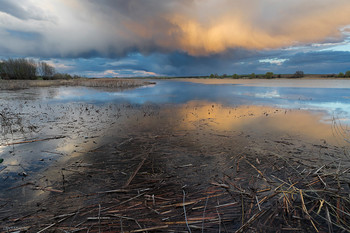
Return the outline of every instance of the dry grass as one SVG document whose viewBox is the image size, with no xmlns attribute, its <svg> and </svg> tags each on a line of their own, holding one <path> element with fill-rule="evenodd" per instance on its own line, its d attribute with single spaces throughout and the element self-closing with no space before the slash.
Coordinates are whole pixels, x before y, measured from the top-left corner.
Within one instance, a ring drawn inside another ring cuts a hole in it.
<svg viewBox="0 0 350 233">
<path fill-rule="evenodd" d="M 125 88 L 138 87 L 140 86 L 152 84 L 151 82 L 133 79 L 78 79 L 72 81 L 74 82 L 70 85 L 77 86 L 96 87 L 116 88 Z"/>
<path fill-rule="evenodd" d="M 43 87 L 64 86 L 79 86 L 94 87 L 117 88 L 131 88 L 146 85 L 152 84 L 153 83 L 141 80 L 131 79 L 109 79 L 86 79 L 64 80 L 0 80 L 0 90 L 12 90 L 29 88 L 34 87 Z"/>
<path fill-rule="evenodd" d="M 234 155 L 231 159 L 230 167 L 219 167 L 224 174 L 215 177 L 215 181 L 202 186 L 188 180 L 183 183 L 179 177 L 163 171 L 162 160 L 167 162 L 176 157 L 162 158 L 163 152 L 170 150 L 166 145 L 167 135 L 157 137 L 145 135 L 101 147 L 86 155 L 102 159 L 108 163 L 97 160 L 86 168 L 73 164 L 64 170 L 66 172 L 70 169 L 76 173 L 64 183 L 68 189 L 74 187 L 70 193 L 57 189 L 47 189 L 46 191 L 57 193 L 55 202 L 69 206 L 64 212 L 37 212 L 22 217 L 10 218 L 7 222 L 8 226 L 27 226 L 26 230 L 46 232 L 64 231 L 69 232 L 145 232 L 149 231 L 168 232 L 205 232 L 350 232 L 349 163 L 339 164 L 340 160 L 326 164 L 310 165 L 297 162 L 274 153 L 268 156 L 254 154 Z M 105 181 L 98 191 L 86 192 L 90 184 L 87 177 L 92 177 L 100 182 Z M 190 164 L 176 174 L 186 171 L 199 176 L 196 172 L 198 164 Z M 71 203 L 62 200 L 83 200 L 85 204 L 76 209 L 71 207 Z M 173 145 L 171 149 L 178 157 L 182 150 Z M 116 148 L 120 152 L 119 156 L 114 155 Z M 113 176 L 122 171 L 124 176 Z M 101 156 L 113 152 L 108 158 Z M 76 190 L 85 190 L 79 193 L 72 192 Z M 204 177 L 197 177 L 202 181 Z M 193 151 L 193 155 L 199 152 Z M 114 177 L 108 180 L 106 177 Z"/>
</svg>

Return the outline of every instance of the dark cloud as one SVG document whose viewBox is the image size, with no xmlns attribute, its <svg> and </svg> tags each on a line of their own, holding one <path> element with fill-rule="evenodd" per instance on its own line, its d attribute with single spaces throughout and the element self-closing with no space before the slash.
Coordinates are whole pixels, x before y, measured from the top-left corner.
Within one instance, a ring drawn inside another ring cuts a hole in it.
<svg viewBox="0 0 350 233">
<path fill-rule="evenodd" d="M 283 69 L 290 70 L 294 68 L 296 70 L 300 69 L 305 71 L 303 72 L 320 74 L 323 73 L 333 73 L 344 72 L 350 69 L 350 52 L 330 51 L 323 51 L 319 52 L 299 53 L 293 56 L 284 64 Z"/>
<path fill-rule="evenodd" d="M 23 40 L 40 40 L 41 38 L 41 34 L 34 32 L 19 31 L 15 30 L 6 30 L 6 31 L 11 34 L 10 35 L 16 38 L 19 38 Z"/>
<path fill-rule="evenodd" d="M 145 56 L 139 53 L 130 54 L 123 58 L 116 59 L 108 58 L 72 59 L 56 59 L 52 61 L 60 72 L 65 72 L 82 75 L 95 77 L 112 76 L 145 76 L 154 74 L 156 75 L 181 76 L 208 75 L 212 73 L 225 74 L 231 75 L 235 73 L 240 74 L 251 74 L 249 73 L 263 74 L 271 71 L 277 74 L 289 73 L 293 73 L 298 70 L 302 70 L 306 73 L 335 73 L 344 72 L 350 68 L 350 52 L 323 51 L 321 52 L 301 52 L 297 53 L 289 51 L 267 51 L 265 52 L 255 52 L 248 56 L 243 56 L 239 59 L 235 58 L 234 53 L 223 55 L 217 55 L 202 57 L 191 56 L 185 53 L 176 52 L 169 54 L 165 54 L 155 53 L 151 55 Z M 261 62 L 269 59 L 273 61 L 273 59 L 281 60 L 284 62 L 276 63 Z M 244 55 L 244 50 L 240 52 Z"/>
<path fill-rule="evenodd" d="M 328 63 L 329 65 L 333 65 L 336 63 L 343 63 L 350 64 L 350 53 L 348 52 L 332 51 L 321 51 L 319 52 L 299 53 L 295 54 L 294 56 L 290 58 L 290 60 L 286 62 L 286 65 L 299 65 L 317 63 L 321 62 L 324 63 Z"/>
<path fill-rule="evenodd" d="M 344 36 L 340 28 L 350 24 L 348 13 L 350 9 L 350 4 L 348 0 L 331 1 L 327 0 L 310 1 L 306 2 L 302 0 L 287 0 L 280 2 L 273 0 L 254 0 L 250 1 L 236 0 L 178 0 L 170 1 L 148 0 L 103 0 L 99 1 L 87 0 L 56 0 L 46 1 L 34 0 L 30 1 L 22 0 L 15 1 L 3 0 L 0 6 L 0 10 L 22 20 L 18 21 L 0 14 L 0 31 L 2 47 L 6 47 L 5 41 L 11 40 L 11 35 L 1 35 L 1 31 L 10 30 L 41 34 L 42 38 L 34 51 L 32 45 L 23 39 L 13 42 L 6 48 L 16 54 L 53 56 L 70 57 L 87 57 L 96 56 L 113 57 L 124 56 L 133 52 L 140 52 L 147 55 L 155 52 L 162 53 L 183 52 L 193 56 L 210 56 L 216 54 L 223 54 L 233 49 L 242 48 L 246 50 L 254 50 L 277 49 L 298 44 L 321 43 L 332 41 L 342 41 Z M 37 22 L 31 19 L 42 19 Z"/>
<path fill-rule="evenodd" d="M 4 56 L 29 56 L 55 60 L 70 64 L 57 64 L 63 71 L 72 72 L 104 73 L 112 75 L 130 73 L 134 71 L 138 74 L 183 75 L 204 75 L 212 73 L 226 74 L 241 73 L 263 73 L 269 71 L 277 73 L 286 73 L 301 69 L 307 72 L 334 72 L 338 69 L 342 70 L 348 65 L 349 52 L 339 53 L 321 50 L 327 44 L 348 43 L 347 39 L 348 33 L 350 2 L 346 0 L 333 1 L 329 0 L 287 0 L 283 1 L 269 0 L 175 0 L 171 1 L 149 0 L 99 0 L 52 0 L 48 1 L 34 0 L 0 0 L 0 54 Z"/>
</svg>

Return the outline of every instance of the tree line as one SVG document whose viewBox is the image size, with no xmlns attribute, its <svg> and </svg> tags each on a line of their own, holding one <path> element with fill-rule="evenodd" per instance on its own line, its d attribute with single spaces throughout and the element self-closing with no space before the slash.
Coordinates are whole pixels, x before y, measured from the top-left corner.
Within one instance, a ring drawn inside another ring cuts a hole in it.
<svg viewBox="0 0 350 233">
<path fill-rule="evenodd" d="M 3 79 L 20 80 L 24 80 L 47 79 L 53 79 L 56 74 L 55 68 L 45 62 L 37 62 L 32 59 L 20 58 L 15 59 L 9 58 L 10 59 L 0 61 L 0 77 Z"/>
<path fill-rule="evenodd" d="M 53 66 L 45 62 L 37 62 L 33 59 L 21 58 L 14 59 L 10 57 L 9 59 L 0 61 L 0 79 L 15 80 L 33 80 L 42 79 L 46 80 L 53 79 L 66 79 L 64 80 L 83 78 L 77 75 L 72 75 L 65 73 L 58 73 Z"/>
<path fill-rule="evenodd" d="M 345 74 L 342 72 L 341 71 L 338 75 L 338 77 L 343 78 L 344 77 L 349 78 L 350 76 L 350 71 L 346 71 Z"/>
<path fill-rule="evenodd" d="M 230 75 L 225 74 L 221 75 L 216 74 L 212 74 L 208 77 L 213 78 L 231 78 L 235 79 L 248 78 L 252 79 L 259 78 L 268 79 L 277 78 L 281 78 L 286 76 L 287 75 L 282 76 L 281 74 L 275 74 L 272 72 L 266 72 L 266 74 L 258 74 L 252 73 L 248 75 L 242 75 L 234 74 L 230 76 Z M 304 72 L 302 71 L 296 71 L 293 75 L 289 75 L 286 77 L 291 78 L 300 78 L 304 77 Z"/>
<path fill-rule="evenodd" d="M 264 79 L 283 78 L 301 78 L 305 77 L 305 76 L 304 72 L 299 70 L 300 71 L 297 71 L 293 74 L 275 74 L 272 72 L 267 72 L 264 74 L 256 74 L 254 73 L 242 75 L 235 74 L 231 75 L 223 74 L 224 75 L 212 74 L 208 77 L 210 78 L 224 78 L 243 79 L 253 79 L 260 78 Z M 338 74 L 329 74 L 319 75 L 320 77 L 339 78 L 350 78 L 350 71 L 346 71 L 345 73 L 341 72 Z"/>
</svg>

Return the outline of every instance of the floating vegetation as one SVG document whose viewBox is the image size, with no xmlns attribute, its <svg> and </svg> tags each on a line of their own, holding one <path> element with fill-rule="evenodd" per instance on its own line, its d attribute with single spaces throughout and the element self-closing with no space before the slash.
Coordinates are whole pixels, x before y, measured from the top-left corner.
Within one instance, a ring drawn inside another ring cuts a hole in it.
<svg viewBox="0 0 350 233">
<path fill-rule="evenodd" d="M 61 169 L 62 179 L 51 186 L 42 186 L 41 182 L 26 183 L 27 187 L 52 194 L 43 211 L 8 216 L 6 221 L 7 227 L 25 227 L 28 231 L 47 232 L 58 230 L 70 232 L 143 232 L 147 231 L 170 232 L 325 232 L 350 231 L 349 164 L 339 159 L 325 164 L 313 163 L 319 159 L 313 156 L 304 161 L 267 151 L 257 153 L 253 150 L 247 150 L 242 153 L 229 153 L 220 146 L 214 146 L 204 155 L 208 158 L 203 160 L 203 151 L 193 150 L 184 147 L 176 138 L 187 138 L 183 135 L 151 134 L 145 135 L 140 134 L 89 151 L 83 160 L 66 166 Z M 219 161 L 226 164 L 222 166 L 214 161 Z M 215 175 L 210 175 L 211 171 L 215 171 Z M 215 141 L 223 139 L 219 137 Z M 174 143 L 168 144 L 175 139 Z"/>
</svg>

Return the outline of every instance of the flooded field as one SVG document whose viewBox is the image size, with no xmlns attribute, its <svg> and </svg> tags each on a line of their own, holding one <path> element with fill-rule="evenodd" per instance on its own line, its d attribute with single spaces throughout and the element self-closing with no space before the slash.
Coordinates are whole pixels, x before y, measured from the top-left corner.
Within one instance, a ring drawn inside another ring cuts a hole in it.
<svg viewBox="0 0 350 233">
<path fill-rule="evenodd" d="M 2 232 L 123 232 L 170 231 L 217 232 L 241 232 L 258 230 L 272 232 L 275 226 L 285 232 L 300 231 L 349 230 L 349 197 L 350 85 L 349 80 L 240 80 L 155 80 L 157 84 L 128 90 L 117 90 L 110 88 L 64 87 L 46 87 L 0 92 L 0 121 L 1 127 L 0 162 L 0 217 L 3 224 Z"/>
</svg>

